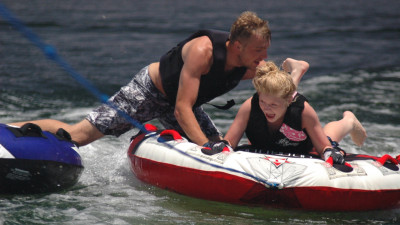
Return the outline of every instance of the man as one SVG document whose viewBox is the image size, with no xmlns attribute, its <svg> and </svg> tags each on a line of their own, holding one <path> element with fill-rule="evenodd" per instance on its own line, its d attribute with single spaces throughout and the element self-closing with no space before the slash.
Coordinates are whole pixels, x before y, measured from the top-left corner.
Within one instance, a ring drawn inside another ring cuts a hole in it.
<svg viewBox="0 0 400 225">
<path fill-rule="evenodd" d="M 110 98 L 114 105 L 123 110 L 140 123 L 144 123 L 155 118 L 159 119 L 166 129 L 174 129 L 183 133 L 193 142 L 213 148 L 214 144 L 220 141 L 222 136 L 211 120 L 201 107 L 201 105 L 233 89 L 240 80 L 251 79 L 255 76 L 256 67 L 265 63 L 264 59 L 267 58 L 267 50 L 270 45 L 271 35 L 267 21 L 260 19 L 254 12 L 243 12 L 232 25 L 230 33 L 218 31 L 205 30 L 199 31 L 173 48 L 167 53 L 161 57 L 160 62 L 152 63 L 135 75 L 131 82 Z M 49 119 L 34 121 L 29 121 L 38 125 L 44 130 L 55 132 L 58 128 L 62 128 L 69 132 L 73 140 L 81 146 L 92 142 L 106 135 L 113 135 L 118 136 L 134 127 L 113 109 L 106 105 L 103 105 L 93 111 L 82 121 L 72 126 L 59 121 Z M 300 81 L 301 75 L 291 72 L 296 84 Z M 20 126 L 26 122 L 12 124 Z"/>
</svg>

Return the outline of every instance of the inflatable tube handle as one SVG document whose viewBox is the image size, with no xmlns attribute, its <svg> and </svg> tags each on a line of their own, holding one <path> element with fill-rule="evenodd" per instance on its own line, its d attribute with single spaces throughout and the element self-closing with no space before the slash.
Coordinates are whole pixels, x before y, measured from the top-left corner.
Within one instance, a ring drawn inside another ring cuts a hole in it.
<svg viewBox="0 0 400 225">
<path fill-rule="evenodd" d="M 7 126 L 7 128 L 10 132 L 14 134 L 14 136 L 18 138 L 21 137 L 39 137 L 46 138 L 46 137 L 43 133 L 42 129 L 37 125 L 32 123 L 27 123 L 22 126 L 23 127 L 18 128 L 18 127 Z"/>
<path fill-rule="evenodd" d="M 157 131 L 157 127 L 151 124 L 145 124 L 144 127 L 147 131 L 152 132 L 153 132 Z"/>
<path fill-rule="evenodd" d="M 389 161 L 395 164 L 396 165 L 400 164 L 399 163 L 398 161 L 391 156 L 387 154 L 384 155 L 377 160 L 377 162 L 378 162 L 382 165 L 384 165 L 386 161 Z"/>
<path fill-rule="evenodd" d="M 328 163 L 332 166 L 333 166 L 333 159 L 334 158 L 330 157 L 325 161 Z M 347 162 L 345 162 L 344 165 L 348 167 L 352 168 L 354 167 L 350 166 L 352 165 Z"/>
<path fill-rule="evenodd" d="M 160 134 L 160 136 L 165 136 L 169 135 L 173 137 L 174 140 L 180 140 L 184 139 L 182 137 L 177 131 L 173 130 L 163 130 Z"/>
</svg>

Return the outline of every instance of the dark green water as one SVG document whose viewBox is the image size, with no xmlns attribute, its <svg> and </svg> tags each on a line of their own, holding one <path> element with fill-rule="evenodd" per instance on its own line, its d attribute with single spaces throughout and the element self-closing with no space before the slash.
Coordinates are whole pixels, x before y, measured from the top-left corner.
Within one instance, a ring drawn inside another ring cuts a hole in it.
<svg viewBox="0 0 400 225">
<path fill-rule="evenodd" d="M 157 60 L 166 51 L 195 30 L 205 28 L 228 30 L 234 19 L 244 10 L 252 10 L 269 20 L 272 31 L 272 44 L 269 50 L 269 59 L 278 63 L 289 57 L 306 60 L 312 65 L 300 85 L 300 91 L 307 96 L 317 111 L 323 123 L 340 118 L 343 111 L 350 110 L 356 114 L 368 132 L 368 138 L 364 147 L 356 148 L 347 137 L 341 144 L 349 152 L 379 155 L 384 153 L 395 155 L 400 154 L 400 44 L 400 23 L 398 10 L 400 5 L 399 1 L 292 1 L 288 0 L 272 1 L 130 1 L 49 1 L 11 1 L 3 1 L 15 14 L 48 43 L 56 47 L 59 53 L 78 71 L 97 86 L 102 92 L 111 95 L 130 80 L 132 75 L 149 63 Z M 241 206 L 200 200 L 179 195 L 144 184 L 137 180 L 130 171 L 126 153 L 132 131 L 118 138 L 106 137 L 80 149 L 86 168 L 77 186 L 62 192 L 38 195 L 12 195 L 0 196 L 0 224 L 272 224 L 400 224 L 400 210 L 392 210 L 365 212 L 321 212 Z M 0 18 L 0 123 L 7 123 L 13 121 L 52 118 L 72 123 L 80 120 L 93 108 L 100 103 L 66 73 L 51 62 L 35 47 Z M 230 111 L 219 111 L 205 106 L 219 128 L 226 132 L 240 104 Z M 239 104 L 253 94 L 250 82 L 245 82 L 228 95 L 215 99 L 214 103 L 222 103 L 233 97 Z"/>
</svg>

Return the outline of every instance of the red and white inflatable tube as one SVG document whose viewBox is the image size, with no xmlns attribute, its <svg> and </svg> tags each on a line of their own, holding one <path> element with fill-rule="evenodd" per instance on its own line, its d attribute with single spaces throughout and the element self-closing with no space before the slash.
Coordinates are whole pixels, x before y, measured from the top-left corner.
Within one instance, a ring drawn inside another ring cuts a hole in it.
<svg viewBox="0 0 400 225">
<path fill-rule="evenodd" d="M 260 154 L 242 151 L 230 152 L 224 152 L 210 156 L 201 152 L 202 147 L 188 141 L 172 130 L 168 130 L 161 133 L 157 132 L 146 134 L 140 134 L 132 139 L 128 152 L 132 170 L 138 179 L 155 186 L 189 196 L 204 199 L 239 204 L 263 205 L 273 207 L 296 208 L 308 210 L 339 211 L 359 211 L 396 208 L 400 206 L 400 170 L 397 160 L 387 155 L 380 157 L 361 155 L 347 155 L 346 160 L 352 167 L 332 165 L 318 158 L 305 157 L 289 155 Z"/>
</svg>

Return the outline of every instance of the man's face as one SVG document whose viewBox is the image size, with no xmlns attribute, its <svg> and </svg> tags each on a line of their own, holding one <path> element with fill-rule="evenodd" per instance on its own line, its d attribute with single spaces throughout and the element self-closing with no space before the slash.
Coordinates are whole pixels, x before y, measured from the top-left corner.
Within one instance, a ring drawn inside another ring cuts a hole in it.
<svg viewBox="0 0 400 225">
<path fill-rule="evenodd" d="M 249 39 L 240 43 L 241 47 L 241 49 L 239 57 L 240 60 L 242 65 L 250 69 L 255 69 L 259 64 L 262 61 L 268 57 L 267 50 L 269 48 L 270 44 L 270 40 L 267 40 L 257 35 L 252 35 Z"/>
</svg>

